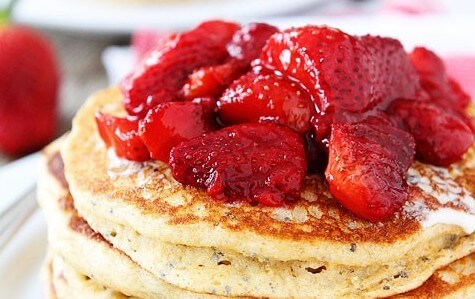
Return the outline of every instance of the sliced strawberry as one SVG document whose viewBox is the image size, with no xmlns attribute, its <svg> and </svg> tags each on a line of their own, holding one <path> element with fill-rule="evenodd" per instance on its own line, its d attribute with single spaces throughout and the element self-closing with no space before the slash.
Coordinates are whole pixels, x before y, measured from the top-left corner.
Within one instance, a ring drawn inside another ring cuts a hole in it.
<svg viewBox="0 0 475 299">
<path fill-rule="evenodd" d="M 231 84 L 234 79 L 240 75 L 245 68 L 237 64 L 235 60 L 219 65 L 208 66 L 200 68 L 194 71 L 188 78 L 182 89 L 183 97 L 188 100 L 201 97 L 210 97 L 215 98 L 219 97 L 225 88 Z"/>
<path fill-rule="evenodd" d="M 296 83 L 271 73 L 265 74 L 251 71 L 234 82 L 224 93 L 218 103 L 218 108 L 219 116 L 222 122 L 227 125 L 251 122 L 274 122 L 287 125 L 300 133 L 304 133 L 308 131 L 310 127 L 310 118 L 314 111 L 313 105 L 309 94 Z"/>
<path fill-rule="evenodd" d="M 183 94 L 186 99 L 192 99 L 198 97 L 219 97 L 226 87 L 230 85 L 237 78 L 249 70 L 251 61 L 259 57 L 260 52 L 271 35 L 279 31 L 276 27 L 262 23 L 251 23 L 236 31 L 231 42 L 227 46 L 230 57 L 226 62 L 220 65 L 208 66 L 195 70 L 188 78 L 183 88 Z"/>
<path fill-rule="evenodd" d="M 259 203 L 270 206 L 278 206 L 284 204 L 286 200 L 294 200 L 299 198 L 300 189 L 306 170 L 306 162 L 303 142 L 299 135 L 287 127 L 268 123 L 266 124 L 244 124 L 225 128 L 184 142 L 174 147 L 170 155 L 170 165 L 174 178 L 184 184 L 207 189 L 208 193 L 218 199 L 233 201 L 238 200 L 245 200 L 253 204 Z"/>
<path fill-rule="evenodd" d="M 445 66 L 443 62 L 434 52 L 422 47 L 417 47 L 409 55 L 411 63 L 417 71 L 419 75 L 421 84 L 424 90 L 429 94 L 431 101 L 444 108 L 459 111 L 464 111 L 464 110 L 470 102 L 470 98 L 453 79 L 449 78 L 446 72 Z"/>
<path fill-rule="evenodd" d="M 332 129 L 329 150 L 329 162 L 325 173 L 332 195 L 344 206 L 359 216 L 372 222 L 381 221 L 389 217 L 403 205 L 407 198 L 407 189 L 405 176 L 414 156 L 414 141 L 412 136 L 396 127 L 388 121 L 379 117 L 370 117 L 367 119 L 353 123 L 341 123 L 337 122 L 332 125 Z"/>
<path fill-rule="evenodd" d="M 161 45 L 156 49 L 151 51 L 148 56 L 137 69 L 123 82 L 122 87 L 125 97 L 125 106 L 129 114 L 144 116 L 148 110 L 160 103 L 176 100 L 185 79 L 195 69 L 203 66 L 221 63 L 228 55 L 226 46 L 239 26 L 233 23 L 218 21 L 204 22 L 196 28 L 167 41 L 165 45 Z"/>
<path fill-rule="evenodd" d="M 214 101 L 210 99 L 201 99 L 200 101 L 192 102 L 172 102 L 160 104 L 155 108 L 149 111 L 147 115 L 140 124 L 140 136 L 149 151 L 152 158 L 168 162 L 171 148 L 181 142 L 201 135 L 212 130 L 214 125 L 212 116 L 214 108 Z"/>
<path fill-rule="evenodd" d="M 392 104 L 389 111 L 392 116 L 398 120 L 405 129 L 413 135 L 416 143 L 416 157 L 421 161 L 441 166 L 448 166 L 453 163 L 460 160 L 465 152 L 470 148 L 474 141 L 474 136 L 467 124 L 455 114 L 446 111 L 433 103 L 412 101 L 408 100 L 398 100 Z"/>
<path fill-rule="evenodd" d="M 140 138 L 138 132 L 138 127 L 139 123 L 138 119 L 129 117 L 124 118 L 112 116 L 112 115 L 101 113 L 97 113 L 95 118 L 99 133 L 106 145 L 114 148 L 117 156 L 130 160 L 137 161 L 145 161 L 150 159 L 150 155 L 149 152 Z"/>
</svg>

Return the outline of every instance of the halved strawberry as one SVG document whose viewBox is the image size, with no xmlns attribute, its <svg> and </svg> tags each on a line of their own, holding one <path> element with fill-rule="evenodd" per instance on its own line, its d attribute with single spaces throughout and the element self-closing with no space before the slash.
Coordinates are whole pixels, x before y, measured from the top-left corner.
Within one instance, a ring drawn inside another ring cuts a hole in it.
<svg viewBox="0 0 475 299">
<path fill-rule="evenodd" d="M 271 37 L 264 48 L 261 56 L 262 64 L 267 68 L 277 70 L 303 84 L 314 97 L 315 102 L 323 113 L 331 106 L 335 106 L 335 110 L 341 110 L 353 112 L 363 112 L 373 107 L 379 103 L 401 97 L 410 98 L 419 89 L 417 75 L 412 67 L 400 42 L 394 39 L 370 36 L 356 37 L 330 27 L 308 26 L 297 28 L 291 28 Z"/>
<path fill-rule="evenodd" d="M 156 49 L 151 51 L 139 67 L 127 78 L 122 82 L 122 89 L 125 96 L 125 106 L 129 114 L 144 116 L 148 110 L 160 103 L 176 100 L 185 79 L 195 69 L 204 66 L 220 63 L 229 56 L 225 46 L 231 39 L 235 31 L 240 28 L 237 24 L 220 21 L 210 21 L 201 24 L 194 29 L 177 36 L 167 41 L 165 45 L 161 45 Z"/>
<path fill-rule="evenodd" d="M 349 35 L 337 29 L 317 26 L 306 26 L 286 30 L 271 37 L 264 48 L 261 57 L 261 63 L 266 68 L 278 71 L 282 74 L 303 85 L 312 96 L 314 102 L 318 108 L 314 122 L 319 124 L 316 138 L 327 138 L 330 132 L 321 130 L 330 128 L 334 113 L 343 113 L 347 112 L 360 113 L 370 110 L 378 105 L 383 107 L 393 100 L 400 97 L 411 98 L 415 96 L 419 88 L 418 78 L 400 42 L 394 39 L 369 36 L 357 37 Z"/>
<path fill-rule="evenodd" d="M 460 118 L 455 114 L 445 110 L 434 103 L 405 100 L 398 100 L 392 104 L 388 112 L 400 122 L 401 126 L 411 133 L 415 140 L 416 144 L 416 157 L 421 161 L 441 166 L 448 166 L 453 163 L 460 160 L 465 152 L 470 148 L 474 141 L 474 136 L 470 128 L 465 124 L 464 120 Z"/>
<path fill-rule="evenodd" d="M 287 127 L 268 123 L 266 124 L 245 124 L 229 127 L 180 143 L 172 149 L 170 156 L 170 165 L 174 178 L 184 184 L 206 189 L 210 195 L 218 199 L 227 201 L 244 200 L 254 204 L 258 203 L 269 206 L 278 206 L 283 204 L 288 200 L 294 200 L 299 198 L 301 185 L 306 171 L 306 162 L 303 142 L 299 135 Z"/>
<path fill-rule="evenodd" d="M 214 126 L 212 114 L 214 110 L 214 101 L 211 99 L 201 99 L 194 102 L 172 102 L 160 104 L 149 112 L 140 124 L 140 136 L 149 151 L 152 158 L 166 162 L 168 162 L 171 148 L 181 142 L 201 135 L 212 130 Z"/>
<path fill-rule="evenodd" d="M 366 119 L 351 123 L 341 123 L 337 122 L 332 125 L 332 129 L 329 150 L 329 162 L 325 173 L 332 195 L 344 206 L 362 218 L 375 222 L 384 220 L 400 209 L 407 198 L 407 188 L 405 179 L 406 173 L 414 157 L 414 140 L 411 135 L 397 128 L 387 118 L 371 116 Z"/>
<path fill-rule="evenodd" d="M 307 132 L 310 127 L 310 118 L 314 111 L 313 103 L 309 94 L 296 83 L 288 80 L 272 73 L 265 74 L 251 71 L 234 82 L 224 93 L 218 102 L 218 110 L 219 116 L 222 122 L 227 125 L 251 122 L 274 122 L 286 125 L 301 133 Z"/>
<path fill-rule="evenodd" d="M 97 113 L 95 117 L 99 133 L 106 145 L 114 148 L 117 156 L 130 160 L 137 161 L 145 161 L 150 159 L 150 155 L 148 150 L 138 135 L 138 127 L 139 121 L 137 118 L 129 117 L 122 118 L 102 113 Z"/>
</svg>

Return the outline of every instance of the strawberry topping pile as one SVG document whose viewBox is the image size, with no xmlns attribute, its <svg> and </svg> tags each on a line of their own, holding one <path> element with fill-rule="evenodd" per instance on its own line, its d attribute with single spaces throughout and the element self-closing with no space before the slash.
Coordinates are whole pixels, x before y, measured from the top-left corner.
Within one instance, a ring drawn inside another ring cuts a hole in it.
<svg viewBox="0 0 475 299">
<path fill-rule="evenodd" d="M 159 44 L 156 49 L 152 50 L 137 70 L 124 80 L 122 87 L 125 97 L 125 108 L 129 114 L 134 115 L 144 116 L 148 110 L 160 103 L 179 100 L 179 92 L 189 73 L 200 67 L 220 63 L 228 56 L 226 46 L 231 40 L 235 32 L 239 28 L 237 24 L 218 21 L 210 21 L 202 24 L 190 31 L 180 35 L 171 36 L 167 41 Z"/>
<path fill-rule="evenodd" d="M 407 171 L 414 159 L 440 166 L 447 166 L 459 160 L 474 142 L 474 122 L 465 111 L 471 99 L 452 78 L 448 77 L 441 59 L 425 48 L 416 48 L 408 55 L 398 40 L 376 36 L 353 36 L 327 26 L 306 26 L 281 31 L 270 25 L 259 23 L 244 26 L 222 21 L 209 21 L 185 33 L 162 38 L 146 56 L 139 67 L 123 81 L 124 104 L 129 116 L 124 118 L 98 113 L 96 119 L 101 136 L 107 145 L 113 147 L 119 157 L 137 161 L 152 159 L 168 162 L 176 180 L 186 185 L 206 189 L 208 194 L 220 201 L 246 201 L 253 205 L 280 206 L 299 200 L 303 179 L 307 171 L 324 172 L 332 194 L 344 206 L 359 216 L 370 221 L 382 221 L 400 209 L 408 197 L 406 181 Z"/>
</svg>

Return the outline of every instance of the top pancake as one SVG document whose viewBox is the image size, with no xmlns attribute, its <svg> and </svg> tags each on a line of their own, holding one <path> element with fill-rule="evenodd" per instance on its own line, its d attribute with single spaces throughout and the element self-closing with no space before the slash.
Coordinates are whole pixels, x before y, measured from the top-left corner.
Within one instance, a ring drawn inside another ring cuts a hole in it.
<svg viewBox="0 0 475 299">
<path fill-rule="evenodd" d="M 451 235 L 462 236 L 467 234 L 458 226 L 439 224 L 424 229 L 419 222 L 425 217 L 423 211 L 447 206 L 455 209 L 469 211 L 471 205 L 475 206 L 475 145 L 462 161 L 448 170 L 416 162 L 411 169 L 409 179 L 410 200 L 402 211 L 383 223 L 370 223 L 355 216 L 340 205 L 329 193 L 327 184 L 321 176 L 307 176 L 301 194 L 303 199 L 294 205 L 282 208 L 251 206 L 247 203 L 227 204 L 213 200 L 202 190 L 184 186 L 173 179 L 167 164 L 155 161 L 139 163 L 118 159 L 104 144 L 98 134 L 94 117 L 95 112 L 101 111 L 119 115 L 124 113 L 122 106 L 122 95 L 118 89 L 113 88 L 99 92 L 91 97 L 78 113 L 73 123 L 73 128 L 62 149 L 66 175 L 77 208 L 86 220 L 89 213 L 94 213 L 115 222 L 129 225 L 142 234 L 173 243 L 193 246 L 214 247 L 236 251 L 248 255 L 283 260 L 322 260 L 351 265 L 364 265 L 398 259 L 411 250 L 437 238 Z M 458 186 L 456 192 L 446 186 Z M 453 199 L 447 202 L 439 197 Z"/>
</svg>

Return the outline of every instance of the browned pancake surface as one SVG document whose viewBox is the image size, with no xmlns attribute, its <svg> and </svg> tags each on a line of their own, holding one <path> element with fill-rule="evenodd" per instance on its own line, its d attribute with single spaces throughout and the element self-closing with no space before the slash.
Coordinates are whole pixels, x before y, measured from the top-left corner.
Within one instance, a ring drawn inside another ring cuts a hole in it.
<svg viewBox="0 0 475 299">
<path fill-rule="evenodd" d="M 356 216 L 341 206 L 329 193 L 327 184 L 322 176 L 307 176 L 302 191 L 302 199 L 293 205 L 278 209 L 260 206 L 252 206 L 246 203 L 227 204 L 210 198 L 203 190 L 184 186 L 173 179 L 166 164 L 158 162 L 137 163 L 124 161 L 123 169 L 117 168 L 111 169 L 111 160 L 106 148 L 98 135 L 93 115 L 99 111 L 110 112 L 117 114 L 123 114 L 120 91 L 116 89 L 108 89 L 97 94 L 82 108 L 75 120 L 72 133 L 62 152 L 66 162 L 66 174 L 74 196 L 88 197 L 92 206 L 104 201 L 117 202 L 130 206 L 143 215 L 163 221 L 168 225 L 175 227 L 184 226 L 197 229 L 204 228 L 224 230 L 228 233 L 239 232 L 247 232 L 270 239 L 286 240 L 309 244 L 321 244 L 322 240 L 330 242 L 346 244 L 348 250 L 355 251 L 353 243 L 389 244 L 415 237 L 423 228 L 413 215 L 401 211 L 386 221 L 378 223 L 367 222 Z M 474 191 L 475 166 L 469 165 L 475 158 L 474 148 L 457 166 L 459 181 L 469 190 Z M 410 201 L 422 201 L 430 208 L 441 206 L 437 199 L 423 192 L 418 187 L 409 186 Z M 412 167 L 422 173 L 426 172 L 427 166 L 416 162 Z M 177 196 L 183 199 L 178 203 L 168 200 Z M 467 208 L 456 204 L 455 208 L 463 210 Z"/>
</svg>

